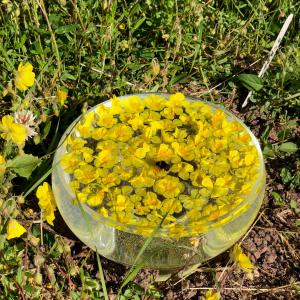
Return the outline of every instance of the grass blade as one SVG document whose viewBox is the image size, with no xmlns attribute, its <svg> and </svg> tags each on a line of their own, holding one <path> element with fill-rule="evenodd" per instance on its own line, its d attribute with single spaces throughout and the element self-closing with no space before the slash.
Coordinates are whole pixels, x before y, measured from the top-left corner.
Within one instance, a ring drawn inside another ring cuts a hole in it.
<svg viewBox="0 0 300 300">
<path fill-rule="evenodd" d="M 137 274 L 143 266 L 146 261 L 149 258 L 146 258 L 140 262 L 139 262 L 141 257 L 146 249 L 149 245 L 152 240 L 161 227 L 161 226 L 169 212 L 167 212 L 164 216 L 161 221 L 155 228 L 152 232 L 150 236 L 146 239 L 138 254 L 135 259 L 135 260 L 133 264 L 127 273 L 118 292 L 117 299 L 118 299 L 121 293 L 123 288 L 133 279 L 134 279 Z"/>
</svg>

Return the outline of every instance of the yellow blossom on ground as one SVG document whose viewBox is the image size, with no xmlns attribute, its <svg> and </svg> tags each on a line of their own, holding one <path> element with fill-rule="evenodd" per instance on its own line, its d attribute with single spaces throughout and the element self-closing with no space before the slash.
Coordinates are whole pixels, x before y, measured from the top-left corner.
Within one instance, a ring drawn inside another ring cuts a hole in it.
<svg viewBox="0 0 300 300">
<path fill-rule="evenodd" d="M 56 205 L 54 197 L 52 190 L 50 186 L 47 182 L 45 182 L 37 188 L 36 195 L 39 200 L 38 204 L 43 211 L 43 215 L 48 223 L 53 226 L 53 222 L 55 218 L 54 212 L 56 211 Z"/>
<path fill-rule="evenodd" d="M 1 153 L 0 155 L 0 165 L 5 164 L 5 159 L 3 155 Z"/>
<path fill-rule="evenodd" d="M 213 290 L 208 290 L 205 294 L 205 300 L 221 300 L 221 297 L 219 292 L 213 292 Z"/>
<path fill-rule="evenodd" d="M 63 106 L 64 106 L 66 100 L 68 96 L 68 92 L 67 92 L 63 90 L 58 86 L 57 87 L 57 97 L 58 101 L 62 107 Z"/>
<path fill-rule="evenodd" d="M 247 272 L 251 272 L 251 271 L 254 267 L 249 258 L 243 252 L 242 248 L 237 244 L 236 244 L 233 249 L 232 254 L 233 259 L 237 264 L 238 266 Z"/>
<path fill-rule="evenodd" d="M 27 230 L 17 221 L 13 219 L 10 219 L 10 220 L 7 227 L 7 239 L 10 240 L 10 239 L 17 238 L 24 234 Z"/>
<path fill-rule="evenodd" d="M 16 72 L 15 76 L 15 80 L 16 88 L 20 90 L 20 91 L 24 91 L 26 90 L 34 84 L 35 75 L 33 71 L 33 66 L 29 63 L 25 63 L 25 65 L 22 64 L 24 63 L 20 63 Z"/>
<path fill-rule="evenodd" d="M 0 124 L 0 129 L 1 137 L 9 141 L 10 140 L 19 145 L 23 144 L 25 142 L 26 136 L 26 127 L 21 124 L 19 124 L 15 122 L 13 117 L 9 115 L 6 115 L 2 117 Z"/>
</svg>

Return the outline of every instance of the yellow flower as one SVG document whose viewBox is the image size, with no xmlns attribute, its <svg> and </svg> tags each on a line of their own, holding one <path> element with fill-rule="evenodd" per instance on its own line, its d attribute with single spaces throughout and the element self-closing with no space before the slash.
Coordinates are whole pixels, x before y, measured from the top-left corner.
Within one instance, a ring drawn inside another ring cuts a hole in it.
<svg viewBox="0 0 300 300">
<path fill-rule="evenodd" d="M 69 173 L 73 173 L 80 165 L 81 161 L 78 156 L 75 152 L 70 152 L 72 153 L 68 153 L 64 154 L 61 160 L 61 165 L 65 172 Z"/>
<path fill-rule="evenodd" d="M 24 234 L 26 231 L 26 229 L 20 224 L 15 220 L 11 218 L 8 224 L 7 231 L 7 239 L 9 240 L 15 238 L 17 238 Z"/>
<path fill-rule="evenodd" d="M 149 144 L 145 143 L 143 143 L 143 147 L 139 148 L 135 151 L 135 155 L 139 158 L 141 158 L 141 159 L 145 157 L 148 152 L 150 151 L 150 147 Z"/>
<path fill-rule="evenodd" d="M 111 98 L 112 105 L 110 110 L 113 115 L 118 115 L 123 113 L 123 109 L 121 105 L 121 101 L 114 95 L 112 99 Z"/>
<path fill-rule="evenodd" d="M 152 192 L 147 192 L 143 201 L 144 205 L 151 209 L 159 209 L 161 205 L 161 203 L 159 199 L 157 198 L 157 194 L 156 194 Z"/>
<path fill-rule="evenodd" d="M 15 79 L 16 88 L 20 90 L 20 91 L 24 91 L 26 90 L 34 84 L 35 75 L 33 71 L 32 73 L 33 67 L 30 63 L 26 63 L 24 66 L 22 63 L 20 63 L 16 72 Z"/>
<path fill-rule="evenodd" d="M 95 163 L 94 163 L 96 167 L 110 168 L 112 167 L 118 162 L 119 158 L 118 156 L 113 153 L 112 154 L 110 150 L 103 150 L 96 156 L 95 161 Z"/>
<path fill-rule="evenodd" d="M 87 204 L 91 206 L 97 206 L 101 204 L 104 198 L 105 194 L 106 193 L 102 190 L 98 190 L 100 191 L 94 192 L 87 197 Z"/>
<path fill-rule="evenodd" d="M 156 95 L 151 95 L 147 97 L 144 100 L 145 103 L 148 108 L 155 111 L 161 111 L 166 105 L 166 101 L 163 97 Z"/>
<path fill-rule="evenodd" d="M 1 153 L 0 155 L 0 165 L 5 164 L 5 159 L 3 155 Z"/>
<path fill-rule="evenodd" d="M 140 116 L 135 116 L 135 117 L 129 120 L 128 119 L 128 124 L 130 124 L 133 129 L 136 130 L 143 127 L 144 123 L 144 119 Z"/>
<path fill-rule="evenodd" d="M 115 116 L 109 111 L 108 112 L 104 112 L 99 115 L 95 115 L 97 116 L 96 121 L 97 124 L 101 127 L 107 128 L 111 128 L 113 126 L 117 123 L 117 119 L 113 117 Z"/>
<path fill-rule="evenodd" d="M 170 170 L 171 172 L 178 173 L 178 175 L 181 179 L 188 180 L 190 176 L 190 173 L 194 171 L 194 167 L 190 164 L 183 162 L 184 163 L 173 164 Z"/>
<path fill-rule="evenodd" d="M 181 202 L 177 199 L 173 199 L 175 198 L 171 199 L 167 199 L 163 200 L 162 205 L 160 209 L 163 214 L 169 213 L 172 214 L 175 212 L 176 213 L 178 213 L 182 211 L 182 206 Z"/>
<path fill-rule="evenodd" d="M 70 147 L 70 150 L 77 150 L 82 148 L 87 142 L 87 141 L 83 139 L 78 137 L 68 136 L 66 143 L 68 149 L 68 151 Z"/>
<path fill-rule="evenodd" d="M 52 192 L 50 185 L 46 182 L 45 182 L 37 188 L 36 195 L 39 200 L 38 204 L 43 211 L 44 212 L 44 216 L 46 220 L 49 224 L 53 226 L 53 221 L 55 217 L 54 213 L 56 209 L 56 205 L 53 193 Z"/>
<path fill-rule="evenodd" d="M 155 192 L 162 195 L 166 198 L 174 198 L 178 196 L 184 189 L 184 185 L 181 183 L 177 177 L 175 177 L 167 175 L 161 179 L 160 179 L 155 182 L 154 189 Z"/>
<path fill-rule="evenodd" d="M 19 145 L 23 144 L 25 142 L 26 136 L 26 127 L 20 124 L 14 122 L 14 121 L 13 117 L 9 115 L 4 115 L 6 116 L 3 116 L 1 121 L 0 124 L 0 131 L 2 131 L 1 137 L 7 140 L 10 140 Z"/>
<path fill-rule="evenodd" d="M 96 168 L 92 166 L 87 164 L 84 164 L 74 171 L 74 175 L 76 179 L 80 182 L 84 184 L 88 184 L 92 182 L 98 178 L 100 173 L 96 172 Z"/>
<path fill-rule="evenodd" d="M 150 187 L 154 185 L 155 180 L 142 173 L 140 175 L 135 177 L 130 180 L 130 183 L 136 188 Z"/>
<path fill-rule="evenodd" d="M 110 130 L 110 138 L 115 141 L 122 142 L 126 142 L 131 138 L 133 134 L 133 130 L 130 127 L 123 124 L 115 124 Z"/>
<path fill-rule="evenodd" d="M 172 142 L 172 146 L 176 153 L 177 154 L 183 158 L 184 160 L 189 161 L 193 160 L 195 156 L 195 147 L 193 144 L 189 144 L 181 143 L 174 142 L 173 144 Z"/>
<path fill-rule="evenodd" d="M 233 259 L 238 265 L 241 268 L 247 272 L 251 272 L 251 271 L 254 267 L 250 260 L 243 252 L 241 247 L 237 244 L 236 244 L 233 249 L 232 254 Z"/>
<path fill-rule="evenodd" d="M 127 98 L 122 102 L 123 107 L 125 108 L 126 112 L 133 113 L 141 113 L 144 109 L 145 105 L 144 103 L 139 96 L 131 96 Z"/>
<path fill-rule="evenodd" d="M 215 293 L 214 294 L 213 290 L 208 290 L 205 295 L 205 300 L 220 300 L 221 298 L 220 294 L 219 292 Z"/>
<path fill-rule="evenodd" d="M 207 188 L 213 188 L 213 183 L 211 179 L 209 178 L 211 177 L 205 176 L 202 181 L 202 186 L 203 186 Z"/>
<path fill-rule="evenodd" d="M 61 90 L 60 86 L 57 86 L 57 98 L 61 106 L 64 106 L 66 100 L 68 96 L 68 92 L 67 92 L 63 90 Z"/>
<path fill-rule="evenodd" d="M 163 161 L 168 162 L 172 160 L 176 159 L 176 156 L 173 150 L 169 145 L 165 144 L 161 144 L 157 152 L 156 159 L 158 161 Z"/>
</svg>

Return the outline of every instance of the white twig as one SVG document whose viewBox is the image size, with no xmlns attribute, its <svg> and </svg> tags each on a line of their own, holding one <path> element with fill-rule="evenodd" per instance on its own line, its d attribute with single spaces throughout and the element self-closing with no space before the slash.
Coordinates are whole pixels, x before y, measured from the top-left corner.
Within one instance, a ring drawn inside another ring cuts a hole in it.
<svg viewBox="0 0 300 300">
<path fill-rule="evenodd" d="M 273 58 L 277 51 L 282 40 L 285 35 L 288 28 L 293 18 L 293 14 L 290 14 L 283 25 L 278 35 L 270 52 L 269 53 L 268 57 L 259 73 L 258 77 L 262 78 L 265 73 L 269 67 L 270 64 Z M 242 105 L 242 109 L 243 108 L 248 104 L 248 101 L 252 94 L 252 91 L 250 91 L 247 96 L 245 100 Z"/>
</svg>

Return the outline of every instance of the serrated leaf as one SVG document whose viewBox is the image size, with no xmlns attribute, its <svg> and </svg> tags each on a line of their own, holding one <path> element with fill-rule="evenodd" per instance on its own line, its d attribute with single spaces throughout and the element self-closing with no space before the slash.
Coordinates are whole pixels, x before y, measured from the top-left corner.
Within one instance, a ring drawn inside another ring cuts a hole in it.
<svg viewBox="0 0 300 300">
<path fill-rule="evenodd" d="M 291 142 L 287 142 L 282 144 L 277 148 L 281 151 L 287 153 L 291 153 L 291 154 L 296 152 L 298 150 L 298 146 L 295 143 Z"/>
<path fill-rule="evenodd" d="M 31 155 L 26 154 L 15 157 L 14 159 L 8 161 L 6 166 L 11 169 L 20 176 L 25 178 L 28 179 L 32 173 L 35 168 L 40 164 L 40 160 L 39 158 L 32 155 Z"/>
<path fill-rule="evenodd" d="M 237 77 L 238 79 L 242 84 L 244 86 L 249 90 L 253 91 L 257 91 L 256 92 L 262 89 L 263 87 L 262 79 L 257 76 L 257 75 L 252 74 L 248 74 L 242 73 L 244 74 L 241 74 Z"/>
</svg>

